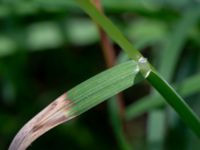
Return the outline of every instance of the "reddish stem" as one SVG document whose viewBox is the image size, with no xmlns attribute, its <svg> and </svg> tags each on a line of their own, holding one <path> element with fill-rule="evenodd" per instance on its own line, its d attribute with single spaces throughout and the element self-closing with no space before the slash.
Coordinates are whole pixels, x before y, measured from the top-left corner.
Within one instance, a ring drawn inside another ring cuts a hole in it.
<svg viewBox="0 0 200 150">
<path fill-rule="evenodd" d="M 100 36 L 102 49 L 104 57 L 106 64 L 107 67 L 109 68 L 115 65 L 116 60 L 116 56 L 115 51 L 113 45 L 110 40 L 109 38 L 103 29 L 99 26 L 98 27 L 99 34 Z M 122 94 L 118 94 L 117 96 L 117 100 L 119 108 L 121 120 L 123 120 L 124 109 L 124 105 L 123 101 Z M 102 8 L 100 0 L 91 0 L 92 2 L 98 10 L 102 13 L 103 13 L 103 6 Z"/>
</svg>

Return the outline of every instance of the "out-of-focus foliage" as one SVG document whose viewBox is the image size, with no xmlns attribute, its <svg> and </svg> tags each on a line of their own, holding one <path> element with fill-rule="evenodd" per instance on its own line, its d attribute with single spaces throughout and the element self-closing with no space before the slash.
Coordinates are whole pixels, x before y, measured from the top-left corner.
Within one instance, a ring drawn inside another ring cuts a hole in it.
<svg viewBox="0 0 200 150">
<path fill-rule="evenodd" d="M 81 82 L 105 69 L 105 65 L 99 42 L 98 33 L 94 24 L 79 8 L 72 0 L 32 0 L 28 1 L 22 0 L 2 0 L 0 3 L 0 123 L 0 149 L 6 149 L 14 136 L 21 126 L 39 111 L 59 95 Z M 168 54 L 172 55 L 178 51 L 178 55 L 172 63 L 174 70 L 170 70 L 171 82 L 178 83 L 181 92 L 181 82 L 193 75 L 199 74 L 200 62 L 200 31 L 199 16 L 194 17 L 194 13 L 190 13 L 193 9 L 200 10 L 200 1 L 196 0 L 113 0 L 102 0 L 106 15 L 112 19 L 135 45 L 140 48 L 143 54 L 147 57 L 159 68 L 161 64 L 165 60 L 172 61 Z M 64 147 L 67 149 L 119 149 L 115 135 L 113 132 L 108 115 L 106 102 L 69 123 L 63 125 L 54 129 L 42 137 L 33 144 L 29 149 L 55 149 L 58 147 Z M 162 107 L 157 111 L 152 112 L 151 115 L 143 115 L 136 119 L 124 121 L 126 138 L 132 147 L 136 149 L 154 149 L 158 144 L 161 149 L 169 149 L 196 150 L 200 149 L 200 145 L 197 138 L 186 128 L 173 111 Z M 127 107 L 150 93 L 149 87 L 145 82 L 124 92 L 124 101 Z M 187 101 L 200 117 L 200 112 L 199 91 L 194 94 L 186 96 Z M 164 73 L 168 68 L 164 64 L 165 68 L 160 68 Z M 189 16 L 184 17 L 187 11 Z M 149 94 L 150 100 L 153 94 Z M 192 25 L 187 25 L 193 21 Z M 174 51 L 170 52 L 172 48 Z"/>
</svg>

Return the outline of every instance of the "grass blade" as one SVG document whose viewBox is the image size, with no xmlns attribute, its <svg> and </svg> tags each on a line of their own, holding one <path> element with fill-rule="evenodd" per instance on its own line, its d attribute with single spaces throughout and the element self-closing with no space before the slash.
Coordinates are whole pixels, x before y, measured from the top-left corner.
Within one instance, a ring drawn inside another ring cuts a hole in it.
<svg viewBox="0 0 200 150">
<path fill-rule="evenodd" d="M 108 102 L 109 111 L 111 123 L 116 136 L 117 141 L 118 139 L 119 146 L 121 150 L 131 150 L 131 147 L 129 143 L 128 143 L 124 134 L 122 120 L 119 116 L 121 115 L 120 112 L 116 99 L 115 95 L 114 97 L 111 98 Z"/>
<path fill-rule="evenodd" d="M 164 48 L 161 52 L 161 56 L 159 58 L 158 56 L 159 62 L 159 71 L 167 81 L 171 82 L 172 78 L 174 74 L 175 66 L 176 68 L 179 59 L 178 59 L 180 55 L 183 48 L 182 48 L 187 38 L 189 32 L 193 26 L 195 26 L 197 21 L 199 17 L 199 8 L 196 8 L 192 7 L 184 12 L 182 17 L 178 21 L 175 25 L 174 29 L 173 29 L 171 34 L 169 35 L 164 44 Z M 164 122 L 159 124 L 156 126 L 151 126 L 152 124 L 151 122 L 155 121 L 156 124 L 158 120 L 162 121 L 161 120 L 165 121 L 166 117 L 166 113 L 165 109 L 159 110 L 154 109 L 153 111 L 148 114 L 148 120 L 149 128 L 147 136 L 149 140 L 150 143 L 154 142 L 159 143 L 163 143 L 165 135 L 164 132 L 153 132 L 159 128 L 163 128 L 163 131 L 165 131 L 167 127 L 166 126 Z M 151 134 L 158 134 L 157 136 L 163 138 L 158 138 L 153 140 L 158 140 L 153 142 Z M 155 98 L 157 94 L 155 90 L 154 89 L 151 93 Z M 156 145 L 161 147 L 157 147 L 157 149 L 163 149 L 161 144 Z M 158 113 L 159 115 L 158 119 L 155 119 L 155 115 L 153 115 Z M 162 115 L 163 119 L 160 119 Z M 162 135 L 159 134 L 164 134 Z"/>
<path fill-rule="evenodd" d="M 101 26 L 108 35 L 109 36 L 110 36 L 112 40 L 119 44 L 122 49 L 129 55 L 129 57 L 137 61 L 143 56 L 133 47 L 133 46 L 123 35 L 119 29 L 115 26 L 114 25 L 108 18 L 100 13 L 99 12 L 93 5 L 89 0 L 75 0 L 84 11 L 87 12 L 94 21 Z"/>
<path fill-rule="evenodd" d="M 197 83 L 200 83 L 200 74 L 198 74 L 196 75 L 192 77 L 191 77 L 183 82 L 178 84 L 177 87 L 178 91 L 181 93 L 183 93 L 183 95 L 190 95 L 191 93 L 195 93 L 200 91 L 200 84 Z"/>
<path fill-rule="evenodd" d="M 184 48 L 182 48 L 188 36 L 188 32 L 195 26 L 198 21 L 198 19 L 200 15 L 200 10 L 199 6 L 197 7 L 193 7 L 189 9 L 184 12 L 183 16 L 180 20 L 176 25 L 175 29 L 172 31 L 172 35 L 171 35 L 166 39 L 169 41 L 167 41 L 163 51 L 162 50 L 160 61 L 161 61 L 160 64 L 159 69 L 160 73 L 164 76 L 167 81 L 171 81 L 178 59 L 177 59 L 180 55 L 180 54 L 183 49 Z"/>
<path fill-rule="evenodd" d="M 151 95 L 152 96 L 148 96 L 144 97 L 135 103 L 132 104 L 126 108 L 126 114 L 125 112 L 126 118 L 127 120 L 133 119 L 143 114 L 144 113 L 149 111 L 157 107 L 160 107 L 165 105 L 166 103 L 158 94 L 157 96 Z M 185 97 L 186 96 L 188 96 L 200 91 L 200 84 L 196 84 L 196 83 L 200 83 L 200 74 L 196 75 L 187 79 L 181 83 L 175 84 L 175 89 L 177 89 L 180 93 L 182 95 Z"/>
<path fill-rule="evenodd" d="M 72 113 L 76 113 L 78 115 L 84 112 L 105 100 L 108 98 L 133 85 L 135 76 L 139 71 L 139 69 L 137 63 L 132 60 L 116 66 L 111 69 L 109 69 L 105 72 L 99 74 L 80 84 L 69 91 L 68 90 L 68 95 L 70 99 L 72 99 L 76 107 L 72 107 L 75 112 Z"/>
<path fill-rule="evenodd" d="M 89 79 L 68 91 L 66 94 L 64 94 L 49 105 L 42 111 L 27 123 L 18 133 L 10 145 L 9 150 L 23 150 L 27 148 L 30 144 L 40 136 L 49 130 L 56 126 L 77 116 L 107 99 L 113 96 L 123 90 L 124 90 L 133 85 L 135 77 L 139 71 L 138 65 L 136 62 L 131 60 L 114 67 L 103 72 Z"/>
<path fill-rule="evenodd" d="M 176 111 L 183 120 L 194 132 L 199 138 L 200 136 L 200 122 L 198 118 L 190 108 L 185 102 L 176 92 L 164 79 L 162 79 L 158 73 L 152 71 L 147 78 L 147 79 L 153 86 L 165 99 Z"/>
</svg>

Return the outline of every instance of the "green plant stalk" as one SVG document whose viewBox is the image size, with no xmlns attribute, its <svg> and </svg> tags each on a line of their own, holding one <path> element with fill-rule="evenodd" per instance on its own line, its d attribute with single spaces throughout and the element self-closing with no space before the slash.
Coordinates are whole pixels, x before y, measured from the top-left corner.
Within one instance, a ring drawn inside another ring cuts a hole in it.
<svg viewBox="0 0 200 150">
<path fill-rule="evenodd" d="M 161 51 L 161 55 L 156 59 L 159 59 L 159 73 L 162 74 L 166 81 L 171 82 L 172 78 L 174 74 L 174 71 L 180 56 L 181 51 L 183 50 L 183 46 L 187 38 L 188 33 L 196 24 L 198 20 L 200 14 L 198 13 L 200 12 L 198 7 L 192 7 L 190 8 L 185 10 L 182 15 L 181 17 L 175 25 L 174 28 L 171 33 L 163 44 L 164 44 L 163 50 Z M 160 128 L 161 129 L 162 127 L 162 131 L 166 131 L 166 125 L 165 123 L 166 113 L 165 109 L 160 110 L 154 109 L 148 115 L 148 126 L 149 128 L 147 136 L 149 143 L 155 142 L 160 143 L 164 143 L 164 136 L 165 132 L 153 132 Z M 157 126 L 152 125 L 152 122 L 157 122 L 159 119 L 156 119 L 155 116 L 156 113 L 162 114 L 160 119 L 164 122 L 162 123 L 158 123 Z M 151 93 L 151 95 L 155 98 L 157 94 L 155 90 L 154 89 Z M 153 140 L 152 139 L 152 135 L 160 137 Z M 161 146 L 160 148 L 158 147 L 155 149 L 162 149 L 162 144 L 157 146 Z M 148 101 L 149 104 L 152 101 Z M 165 101 L 160 101 L 163 102 Z"/>
<path fill-rule="evenodd" d="M 112 40 L 119 44 L 122 49 L 129 55 L 129 57 L 137 61 L 142 57 L 142 56 L 139 51 L 138 52 L 134 46 L 127 40 L 116 26 L 114 26 L 112 22 L 106 17 L 98 11 L 92 3 L 88 0 L 75 0 L 84 11 L 98 24 L 102 27 L 107 34 L 108 35 L 110 36 Z"/>
<path fill-rule="evenodd" d="M 157 73 L 153 71 L 152 71 L 147 78 L 148 81 L 165 99 L 176 111 L 186 124 L 191 127 L 191 128 L 196 134 L 200 139 L 200 122 L 198 118 L 190 108 L 185 102 L 176 92 L 165 80 L 161 78 L 161 76 Z"/>
<path fill-rule="evenodd" d="M 127 120 L 133 119 L 144 113 L 149 111 L 157 107 L 160 107 L 165 105 L 166 103 L 157 93 L 156 96 L 152 95 L 143 97 L 143 98 L 127 107 L 126 110 L 125 115 Z M 200 74 L 199 74 L 192 77 L 190 77 L 184 81 L 180 83 L 174 84 L 174 86 L 178 91 L 179 93 L 185 97 L 200 91 L 200 84 L 196 84 L 196 83 L 200 83 Z"/>
<path fill-rule="evenodd" d="M 139 67 L 140 71 L 143 75 L 151 84 L 166 100 L 175 110 L 190 128 L 200 137 L 200 122 L 197 117 L 183 100 L 175 91 L 160 75 L 156 73 L 155 69 L 153 69 L 146 59 L 141 55 L 123 35 L 113 23 L 105 16 L 101 14 L 89 0 L 76 0 L 76 1 L 83 10 L 96 22 L 100 25 L 111 38 L 114 41 L 127 53 L 129 57 L 138 62 Z"/>
</svg>

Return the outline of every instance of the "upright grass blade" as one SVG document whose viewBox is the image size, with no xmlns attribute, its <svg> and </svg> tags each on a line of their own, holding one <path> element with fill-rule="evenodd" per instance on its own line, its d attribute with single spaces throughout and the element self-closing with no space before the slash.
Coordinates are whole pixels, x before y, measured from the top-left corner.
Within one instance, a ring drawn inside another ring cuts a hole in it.
<svg viewBox="0 0 200 150">
<path fill-rule="evenodd" d="M 155 110 L 157 111 L 152 111 L 151 117 L 148 117 L 147 134 L 148 134 L 147 137 L 148 143 L 147 147 L 149 147 L 146 149 L 151 150 L 162 150 L 164 147 L 164 140 L 163 140 L 165 136 L 164 137 L 165 133 L 165 128 L 164 128 L 166 124 L 165 113 L 163 113 L 163 110 Z M 155 128 L 152 128 L 153 127 Z"/>
<path fill-rule="evenodd" d="M 93 5 L 89 0 L 75 0 L 83 10 L 89 14 L 93 20 L 99 24 L 111 38 L 114 41 L 119 44 L 124 51 L 129 55 L 129 57 L 135 60 L 139 60 L 141 57 L 142 56 L 133 46 L 121 33 L 119 29 L 115 26 L 113 24 L 108 18 L 104 16 L 100 13 L 99 12 Z"/>
<path fill-rule="evenodd" d="M 122 120 L 120 117 L 121 114 L 119 113 L 120 111 L 118 105 L 117 106 L 118 101 L 116 101 L 116 97 L 115 96 L 113 97 L 109 100 L 108 99 L 108 104 L 110 117 L 111 123 L 116 136 L 117 141 L 118 139 L 119 146 L 121 150 L 131 150 L 131 148 L 130 144 L 126 141 L 126 137 L 125 137 L 123 129 Z"/>
<path fill-rule="evenodd" d="M 164 76 L 167 81 L 171 81 L 178 59 L 177 59 L 180 55 L 180 54 L 183 49 L 184 48 L 182 48 L 188 36 L 188 32 L 195 26 L 199 19 L 200 15 L 200 7 L 198 6 L 196 7 L 192 7 L 184 12 L 183 15 L 172 31 L 172 33 L 167 39 L 166 45 L 165 46 L 163 50 L 162 49 L 160 64 L 159 69 L 160 73 Z M 167 59 L 165 59 L 166 57 L 167 55 Z"/>
<path fill-rule="evenodd" d="M 175 91 L 160 75 L 156 73 L 155 69 L 153 69 L 146 59 L 139 53 L 123 35 L 111 21 L 106 17 L 100 13 L 98 11 L 90 2 L 89 0 L 76 0 L 76 1 L 83 10 L 94 20 L 103 28 L 112 39 L 114 41 L 127 53 L 129 57 L 137 61 L 140 69 L 140 71 L 143 75 L 149 82 L 166 100 L 175 110 L 179 115 L 192 130 L 200 137 L 200 131 L 198 127 L 200 128 L 200 122 L 197 117 L 183 100 Z M 168 90 L 167 94 L 164 92 Z M 185 114 L 183 112 L 186 110 Z M 160 83 L 160 88 L 159 86 Z"/>
</svg>

